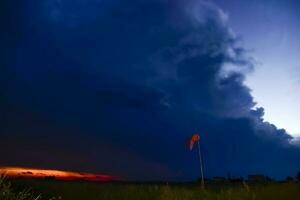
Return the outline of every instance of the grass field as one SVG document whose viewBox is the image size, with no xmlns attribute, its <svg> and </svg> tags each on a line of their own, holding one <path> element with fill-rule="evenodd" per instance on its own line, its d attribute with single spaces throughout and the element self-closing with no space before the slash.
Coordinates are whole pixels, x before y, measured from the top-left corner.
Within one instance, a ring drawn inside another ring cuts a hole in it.
<svg viewBox="0 0 300 200">
<path fill-rule="evenodd" d="M 38 199 L 56 200 L 60 199 L 67 200 L 145 200 L 154 200 L 158 199 L 165 200 L 192 200 L 196 199 L 211 200 L 275 200 L 295 200 L 300 199 L 300 183 L 274 183 L 250 185 L 246 184 L 224 185 L 209 185 L 206 190 L 201 190 L 200 186 L 196 184 L 179 184 L 175 185 L 157 184 L 126 184 L 108 183 L 108 184 L 84 182 L 63 182 L 40 180 L 13 180 L 11 188 L 15 193 L 31 188 L 31 193 L 36 197 L 40 194 L 41 195 Z M 4 198 L 0 196 L 0 200 L 20 200 L 16 198 Z M 27 198 L 31 200 L 36 198 Z"/>
</svg>

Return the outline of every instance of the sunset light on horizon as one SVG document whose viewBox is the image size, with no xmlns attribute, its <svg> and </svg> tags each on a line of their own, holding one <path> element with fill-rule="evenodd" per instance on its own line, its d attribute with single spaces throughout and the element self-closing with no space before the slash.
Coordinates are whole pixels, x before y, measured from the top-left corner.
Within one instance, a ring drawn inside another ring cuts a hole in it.
<svg viewBox="0 0 300 200">
<path fill-rule="evenodd" d="M 10 178 L 34 178 L 39 179 L 52 178 L 56 180 L 75 180 L 96 181 L 104 181 L 102 182 L 120 180 L 120 178 L 108 175 L 98 174 L 88 173 L 74 172 L 70 171 L 66 171 L 51 169 L 38 169 L 34 168 L 16 167 L 10 167 L 6 166 L 8 167 L 0 167 L 0 174 Z"/>
</svg>

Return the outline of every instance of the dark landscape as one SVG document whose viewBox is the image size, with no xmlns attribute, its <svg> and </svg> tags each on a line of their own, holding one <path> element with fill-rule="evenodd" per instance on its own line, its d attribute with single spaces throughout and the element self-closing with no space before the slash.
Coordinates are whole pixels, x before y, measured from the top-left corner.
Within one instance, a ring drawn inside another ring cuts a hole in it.
<svg viewBox="0 0 300 200">
<path fill-rule="evenodd" d="M 120 182 L 104 183 L 77 181 L 73 182 L 67 181 L 43 180 L 7 180 L 12 182 L 11 190 L 17 193 L 26 190 L 32 195 L 32 198 L 24 198 L 27 200 L 35 199 L 37 197 L 42 200 L 56 200 L 60 199 L 67 200 L 80 200 L 84 199 L 93 200 L 135 200 L 133 199 L 139 200 L 143 199 L 148 200 L 165 200 L 187 200 L 192 199 L 221 200 L 242 200 L 240 199 L 251 200 L 278 200 L 297 199 L 300 195 L 300 182 L 288 181 L 277 182 L 273 181 L 263 182 L 231 182 L 227 180 L 223 182 L 211 182 L 207 183 L 205 190 L 201 189 L 200 184 L 195 182 L 177 183 L 156 182 L 148 183 L 132 183 Z M 0 194 L 1 199 L 24 200 L 21 198 L 7 198 Z M 0 187 L 1 194 L 3 189 L 3 182 Z"/>
<path fill-rule="evenodd" d="M 3 174 L 0 179 L 0 199 L 7 200 L 54 200 L 58 199 L 71 200 L 79 200 L 83 199 L 96 200 L 114 200 L 120 199 L 129 200 L 133 199 L 174 200 L 184 200 L 194 199 L 217 200 L 229 199 L 233 200 L 246 199 L 252 200 L 279 199 L 279 200 L 294 199 L 300 195 L 300 171 L 294 176 L 287 176 L 284 180 L 276 180 L 262 174 L 253 174 L 246 177 L 233 177 L 229 174 L 225 177 L 220 176 L 209 178 L 204 178 L 202 183 L 201 177 L 196 181 L 136 181 L 126 181 L 119 177 L 115 177 L 107 175 L 103 175 L 55 170 L 35 169 L 29 168 L 5 167 L 0 169 L 0 174 Z"/>
</svg>

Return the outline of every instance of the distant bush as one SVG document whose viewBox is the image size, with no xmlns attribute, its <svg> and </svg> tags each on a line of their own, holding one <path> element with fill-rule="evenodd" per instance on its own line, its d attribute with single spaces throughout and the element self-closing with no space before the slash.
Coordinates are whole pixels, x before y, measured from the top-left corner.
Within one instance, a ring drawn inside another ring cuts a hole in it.
<svg viewBox="0 0 300 200">
<path fill-rule="evenodd" d="M 300 172 L 298 172 L 296 176 L 297 181 L 300 181 Z"/>
</svg>

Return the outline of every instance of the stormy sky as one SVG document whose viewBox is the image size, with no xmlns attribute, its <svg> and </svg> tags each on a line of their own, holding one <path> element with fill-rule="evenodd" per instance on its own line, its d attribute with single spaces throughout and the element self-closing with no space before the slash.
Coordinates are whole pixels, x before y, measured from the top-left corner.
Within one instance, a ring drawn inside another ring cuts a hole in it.
<svg viewBox="0 0 300 200">
<path fill-rule="evenodd" d="M 259 27 L 270 26 L 269 32 L 279 28 L 279 22 L 270 23 L 259 19 L 268 9 L 273 10 L 267 14 L 273 16 L 275 22 L 278 18 L 275 0 L 266 1 L 263 8 L 255 0 L 247 7 L 247 1 L 169 0 L 44 0 L 39 1 L 5 0 L 1 2 L 0 99 L 0 165 L 32 167 L 104 173 L 122 177 L 128 180 L 192 180 L 200 176 L 196 150 L 191 152 L 186 148 L 187 139 L 195 132 L 200 132 L 206 177 L 221 175 L 243 176 L 255 173 L 265 174 L 277 178 L 293 175 L 300 169 L 300 145 L 292 132 L 284 130 L 293 126 L 277 128 L 274 120 L 270 122 L 265 118 L 265 113 L 280 121 L 281 115 L 271 111 L 285 108 L 287 104 L 294 107 L 287 109 L 296 110 L 297 106 L 284 101 L 281 86 L 289 83 L 289 77 L 277 79 L 275 74 L 295 61 L 288 57 L 278 62 L 272 46 L 281 43 L 276 36 L 267 43 L 260 43 L 267 37 Z M 289 0 L 284 4 L 291 13 L 299 3 Z M 279 104 L 272 104 L 268 98 L 273 95 L 282 96 Z M 291 33 L 295 16 L 286 21 L 292 23 L 284 29 Z M 292 115 L 291 121 L 296 120 L 297 115 Z M 276 53 L 287 47 L 280 46 Z M 267 51 L 273 52 L 272 56 L 267 56 Z M 291 48 L 291 57 L 296 54 Z"/>
</svg>

